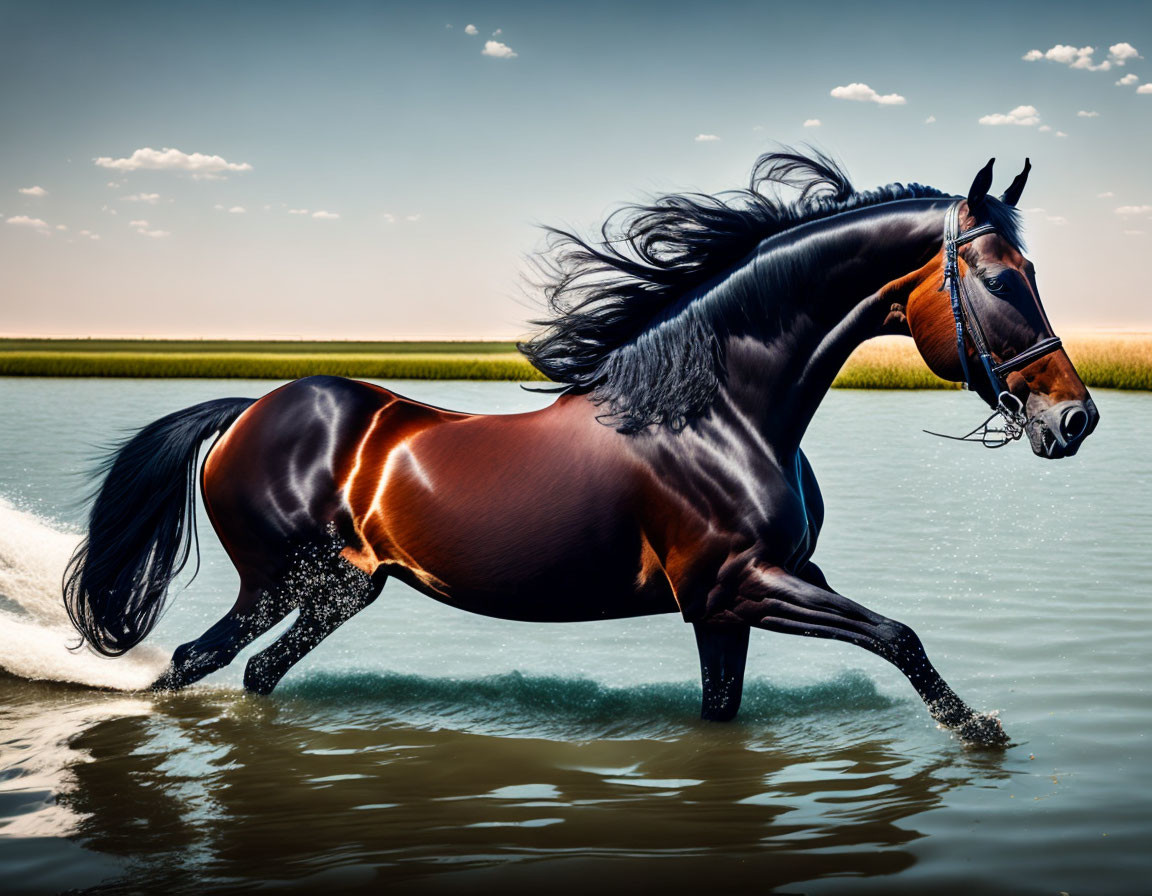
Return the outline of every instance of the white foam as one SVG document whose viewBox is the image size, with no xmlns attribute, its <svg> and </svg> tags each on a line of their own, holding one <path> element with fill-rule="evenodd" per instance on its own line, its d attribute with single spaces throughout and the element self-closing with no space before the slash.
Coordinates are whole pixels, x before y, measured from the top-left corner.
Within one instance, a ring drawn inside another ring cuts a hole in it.
<svg viewBox="0 0 1152 896">
<path fill-rule="evenodd" d="M 17 509 L 0 497 L 0 669 L 24 679 L 61 681 L 121 690 L 135 690 L 146 686 L 164 670 L 168 660 L 167 652 L 144 645 L 117 659 L 102 657 L 89 650 L 69 651 L 79 638 L 69 621 L 61 598 L 61 582 L 67 561 L 79 541 L 79 535 L 69 533 L 30 513 Z"/>
</svg>

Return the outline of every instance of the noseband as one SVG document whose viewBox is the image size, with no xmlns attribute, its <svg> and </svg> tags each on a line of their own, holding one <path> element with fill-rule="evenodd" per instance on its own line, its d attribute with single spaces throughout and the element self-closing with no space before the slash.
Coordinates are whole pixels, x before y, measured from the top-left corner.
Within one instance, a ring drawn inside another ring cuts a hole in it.
<svg viewBox="0 0 1152 896">
<path fill-rule="evenodd" d="M 987 339 L 958 268 L 958 253 L 959 247 L 996 230 L 992 224 L 983 224 L 961 232 L 959 228 L 959 201 L 949 206 L 945 217 L 944 244 L 945 260 L 943 289 L 949 290 L 956 331 L 957 350 L 966 388 L 974 388 L 968 359 L 967 340 L 971 341 L 987 383 L 996 399 L 988 402 L 995 412 L 982 425 L 963 437 L 942 436 L 967 441 L 980 441 L 988 447 L 1000 447 L 1022 436 L 1026 422 L 1023 402 L 1009 391 L 1004 380 L 1005 375 L 1059 349 L 1063 343 L 1056 335 L 1046 337 L 1004 362 L 995 363 Z M 1003 429 L 989 429 L 988 424 L 997 414 L 1003 418 Z"/>
</svg>

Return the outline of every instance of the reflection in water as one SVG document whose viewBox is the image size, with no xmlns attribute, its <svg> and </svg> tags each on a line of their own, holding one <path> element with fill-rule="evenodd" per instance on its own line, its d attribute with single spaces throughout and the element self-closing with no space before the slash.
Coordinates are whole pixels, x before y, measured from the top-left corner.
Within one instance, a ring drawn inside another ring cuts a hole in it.
<svg viewBox="0 0 1152 896">
<path fill-rule="evenodd" d="M 723 726 L 669 719 L 608 740 L 582 712 L 572 715 L 566 736 L 548 739 L 448 730 L 430 723 L 414 728 L 394 703 L 317 698 L 304 692 L 273 700 L 203 690 L 159 699 L 127 701 L 152 711 L 128 711 L 124 696 L 71 693 L 6 679 L 0 686 L 5 702 L 43 717 L 47 703 L 74 704 L 67 717 L 75 727 L 62 751 L 46 752 L 60 803 L 71 813 L 74 841 L 119 860 L 126 870 L 110 891 L 200 892 L 208 884 L 237 889 L 272 882 L 310 888 L 402 884 L 405 890 L 499 889 L 507 893 L 572 890 L 607 877 L 616 885 L 767 889 L 821 877 L 889 875 L 907 869 L 915 860 L 901 847 L 919 837 L 913 817 L 940 805 L 943 793 L 977 778 L 1004 776 L 997 755 L 966 754 L 942 737 L 929 755 L 910 755 L 908 744 L 875 736 L 901 719 L 911 706 L 866 695 L 855 703 L 827 684 L 811 690 L 808 713 L 788 709 L 796 695 L 754 682 L 755 722 Z M 462 704 L 476 682 L 458 682 Z"/>
</svg>

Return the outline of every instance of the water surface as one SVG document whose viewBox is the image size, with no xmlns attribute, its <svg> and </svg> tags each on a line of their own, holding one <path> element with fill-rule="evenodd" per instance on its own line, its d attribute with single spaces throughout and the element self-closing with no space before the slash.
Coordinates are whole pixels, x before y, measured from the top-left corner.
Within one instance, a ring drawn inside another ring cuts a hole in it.
<svg viewBox="0 0 1152 896">
<path fill-rule="evenodd" d="M 172 647 L 199 634 L 227 610 L 237 589 L 235 573 L 202 520 L 202 569 L 143 648 L 115 662 L 68 652 L 57 591 L 60 571 L 75 542 L 91 449 L 172 410 L 214 396 L 263 394 L 268 382 L 0 379 L 0 813 L 0 891 L 201 892 L 281 886 L 414 892 L 670 891 L 824 893 L 1132 893 L 1146 890 L 1152 830 L 1149 669 L 1152 396 L 1101 392 L 1102 423 L 1076 459 L 1045 463 L 1020 444 L 998 452 L 931 439 L 919 430 L 965 431 L 982 410 L 978 398 L 960 393 L 832 392 L 804 445 L 823 487 L 829 517 L 815 557 L 839 591 L 915 627 L 943 675 L 974 707 L 998 710 L 1015 745 L 1003 752 L 972 751 L 934 725 L 905 681 L 887 663 L 847 645 L 755 632 L 750 651 L 746 700 L 737 724 L 698 722 L 699 687 L 692 630 L 673 616 L 556 626 L 492 620 L 450 609 L 390 581 L 381 598 L 296 667 L 271 699 L 245 696 L 238 687 L 246 655 L 189 692 L 159 698 L 135 692 L 162 668 Z M 508 383 L 387 383 L 435 405 L 490 412 L 529 410 L 548 401 Z"/>
</svg>

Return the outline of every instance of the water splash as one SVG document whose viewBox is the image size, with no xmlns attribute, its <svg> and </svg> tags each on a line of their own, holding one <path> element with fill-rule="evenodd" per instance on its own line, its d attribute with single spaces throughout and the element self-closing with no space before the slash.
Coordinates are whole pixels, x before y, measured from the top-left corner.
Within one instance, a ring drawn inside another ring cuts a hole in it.
<svg viewBox="0 0 1152 896">
<path fill-rule="evenodd" d="M 74 651 L 68 649 L 77 643 L 78 635 L 71 626 L 62 603 L 60 582 L 68 559 L 80 538 L 31 513 L 17 509 L 0 497 L 0 670 L 23 679 L 59 681 L 118 690 L 134 690 L 147 686 L 167 664 L 167 653 L 152 647 L 140 647 L 113 661 L 86 650 Z"/>
<path fill-rule="evenodd" d="M 306 714 L 313 707 L 330 714 L 335 707 L 420 728 L 441 728 L 503 736 L 553 736 L 582 739 L 678 736 L 699 724 L 700 685 L 696 680 L 614 687 L 590 679 L 555 676 L 531 676 L 515 672 L 472 678 L 442 678 L 368 671 L 357 673 L 312 672 L 307 678 L 283 684 L 276 695 Z M 838 711 L 887 710 L 901 703 L 880 693 L 868 675 L 858 671 L 846 671 L 815 685 L 782 686 L 760 679 L 747 681 L 739 723 L 753 725 L 819 717 Z"/>
</svg>

